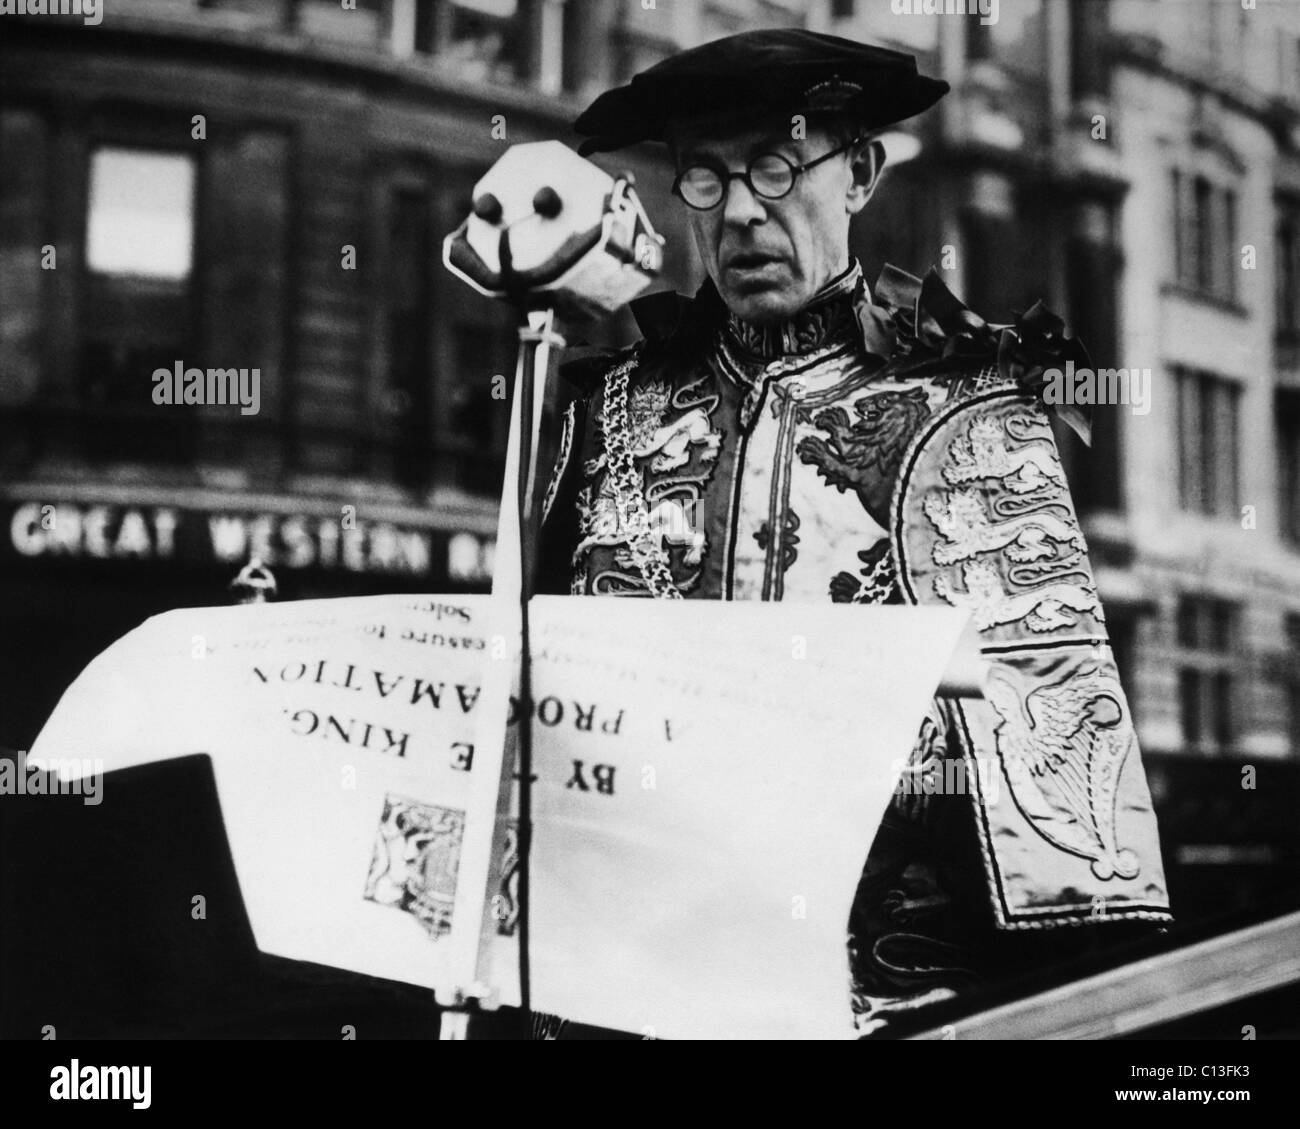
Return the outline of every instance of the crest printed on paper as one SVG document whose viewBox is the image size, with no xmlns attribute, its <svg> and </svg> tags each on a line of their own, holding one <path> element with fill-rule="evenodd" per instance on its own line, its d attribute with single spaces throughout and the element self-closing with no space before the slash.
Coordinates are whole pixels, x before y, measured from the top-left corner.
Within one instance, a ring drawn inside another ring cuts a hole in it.
<svg viewBox="0 0 1300 1129">
<path fill-rule="evenodd" d="M 421 803 L 401 796 L 387 795 L 385 799 L 364 894 L 365 899 L 411 913 L 434 941 L 451 931 L 465 819 L 465 811 Z"/>
</svg>

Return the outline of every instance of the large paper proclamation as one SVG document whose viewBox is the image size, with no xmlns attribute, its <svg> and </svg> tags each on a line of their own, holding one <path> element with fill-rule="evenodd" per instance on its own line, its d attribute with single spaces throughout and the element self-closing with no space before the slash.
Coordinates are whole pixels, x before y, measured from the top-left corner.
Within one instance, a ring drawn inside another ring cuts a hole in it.
<svg viewBox="0 0 1300 1129">
<path fill-rule="evenodd" d="M 544 598 L 534 601 L 535 830 L 532 877 L 534 1007 L 581 1021 L 664 1037 L 851 1037 L 845 944 L 849 908 L 867 849 L 966 617 L 950 609 Z M 67 692 L 32 750 L 32 759 L 100 758 L 105 771 L 196 752 L 211 755 L 236 871 L 258 945 L 267 952 L 450 991 L 485 984 L 505 1002 L 517 1000 L 516 884 L 507 853 L 514 807 L 502 788 L 509 679 L 516 657 L 510 618 L 487 596 L 395 596 L 170 612 L 149 621 L 97 659 Z"/>
</svg>

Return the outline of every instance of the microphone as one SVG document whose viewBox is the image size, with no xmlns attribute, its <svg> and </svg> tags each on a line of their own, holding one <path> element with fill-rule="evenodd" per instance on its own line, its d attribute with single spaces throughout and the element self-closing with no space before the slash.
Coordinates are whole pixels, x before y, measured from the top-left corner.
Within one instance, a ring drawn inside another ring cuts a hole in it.
<svg viewBox="0 0 1300 1129">
<path fill-rule="evenodd" d="M 613 313 L 650 284 L 662 269 L 664 240 L 655 232 L 633 187 L 634 179 L 629 171 L 614 178 L 556 140 L 511 146 L 474 187 L 472 213 L 443 242 L 443 261 L 449 270 L 483 295 L 507 300 L 525 309 L 552 308 L 562 315 L 595 316 Z"/>
</svg>

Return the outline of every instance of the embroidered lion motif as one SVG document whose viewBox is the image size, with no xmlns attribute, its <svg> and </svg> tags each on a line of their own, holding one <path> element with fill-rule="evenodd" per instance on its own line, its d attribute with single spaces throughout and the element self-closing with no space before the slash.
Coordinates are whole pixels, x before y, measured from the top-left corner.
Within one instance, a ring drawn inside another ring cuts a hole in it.
<svg viewBox="0 0 1300 1129">
<path fill-rule="evenodd" d="M 675 420 L 665 424 L 663 420 L 672 400 L 672 388 L 666 381 L 650 381 L 630 390 L 628 397 L 627 443 L 636 458 L 651 457 L 650 469 L 657 474 L 681 467 L 689 460 L 689 447 L 703 444 L 706 463 L 717 459 L 722 437 L 713 428 L 708 415 L 702 407 L 694 407 Z M 587 478 L 593 478 L 607 463 L 603 452 L 594 459 L 588 461 L 584 467 Z M 605 442 L 609 442 L 609 427 L 603 410 L 598 420 Z"/>
<path fill-rule="evenodd" d="M 944 574 L 937 575 L 933 584 L 936 594 L 953 606 L 973 608 L 975 625 L 982 631 L 1023 620 L 1029 630 L 1039 633 L 1077 625 L 1077 614 L 1089 614 L 1102 621 L 1102 610 L 1093 586 L 1077 583 L 1057 583 L 1038 590 L 1008 594 L 996 566 L 986 561 L 973 560 L 965 563 L 962 570 L 967 591 L 962 591 Z"/>
<path fill-rule="evenodd" d="M 908 443 L 930 411 L 925 389 L 915 388 L 902 391 L 887 391 L 862 397 L 852 403 L 857 419 L 851 421 L 845 407 L 838 406 L 824 409 L 811 418 L 812 424 L 829 436 L 808 435 L 800 440 L 795 450 L 805 464 L 814 465 L 827 484 L 842 492 L 850 488 L 857 492 L 868 512 L 880 522 L 887 513 L 891 488 Z"/>
<path fill-rule="evenodd" d="M 712 428 L 709 418 L 701 407 L 692 409 L 670 423 L 660 426 L 633 446 L 632 452 L 635 457 L 653 456 L 649 468 L 654 472 L 665 472 L 682 466 L 689 460 L 689 447 L 702 444 L 704 448 L 702 457 L 707 463 L 717 459 L 722 436 Z"/>
<path fill-rule="evenodd" d="M 953 485 L 981 479 L 999 479 L 1015 495 L 1044 490 L 1057 491 L 1065 489 L 1065 478 L 1059 462 L 1048 448 L 1032 442 L 1013 450 L 1007 444 L 1008 434 L 1014 425 L 1022 429 L 1022 437 L 1029 438 L 1024 432 L 1036 432 L 1042 437 L 1051 438 L 1047 425 L 1028 415 L 1007 417 L 1004 425 L 994 416 L 979 416 L 971 422 L 964 437 L 954 441 L 949 448 L 951 462 L 944 469 L 944 478 Z"/>
<path fill-rule="evenodd" d="M 574 551 L 572 560 L 575 567 L 594 546 L 616 547 L 629 544 L 635 534 L 631 512 L 620 513 L 619 497 L 611 478 L 608 474 L 602 481 L 594 500 L 590 500 L 590 488 L 579 496 L 580 525 L 582 537 Z M 650 507 L 648 513 L 648 527 L 653 534 L 668 546 L 685 546 L 684 563 L 693 566 L 701 563 L 707 543 L 706 533 L 695 528 L 683 503 L 673 498 L 663 498 Z"/>
<path fill-rule="evenodd" d="M 946 495 L 934 493 L 924 501 L 923 510 L 946 543 L 936 543 L 933 552 L 934 563 L 948 565 L 971 558 L 980 553 L 1003 549 L 1010 560 L 1024 562 L 1054 557 L 1055 552 L 1049 540 L 1084 550 L 1083 534 L 1073 522 L 1049 512 L 1038 511 L 1018 515 L 1003 521 L 991 522 L 977 493 L 970 490 L 957 490 Z"/>
</svg>

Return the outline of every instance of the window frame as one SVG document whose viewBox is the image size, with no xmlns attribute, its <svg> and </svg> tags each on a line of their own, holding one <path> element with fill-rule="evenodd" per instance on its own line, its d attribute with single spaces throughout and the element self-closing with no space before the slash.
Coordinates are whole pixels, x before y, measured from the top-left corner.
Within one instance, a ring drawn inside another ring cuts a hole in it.
<svg viewBox="0 0 1300 1129">
<path fill-rule="evenodd" d="M 147 124 L 157 118 L 155 107 L 114 103 L 89 120 L 81 137 L 77 234 L 79 250 L 76 278 L 76 336 L 71 348 L 70 415 L 80 448 L 97 462 L 143 461 L 151 466 L 184 466 L 192 463 L 198 450 L 200 422 L 196 413 L 174 414 L 167 427 L 159 427 L 149 395 L 148 372 L 140 372 L 140 401 L 105 405 L 97 401 L 86 355 L 98 339 L 94 309 L 103 301 L 131 300 L 127 290 L 176 300 L 181 324 L 175 338 L 176 358 L 188 361 L 201 353 L 203 340 L 202 295 L 210 261 L 204 236 L 209 217 L 206 201 L 208 166 L 202 146 L 190 146 L 178 141 L 174 129 Z M 142 278 L 91 270 L 88 254 L 91 200 L 91 169 L 96 153 L 105 149 L 134 150 L 152 154 L 182 155 L 192 163 L 193 177 L 190 272 L 184 280 Z M 125 443 L 121 434 L 110 443 L 104 438 L 115 430 L 103 426 L 106 416 L 136 438 Z M 150 339 L 162 343 L 162 333 Z"/>
<path fill-rule="evenodd" d="M 82 241 L 84 269 L 88 274 L 107 279 L 135 279 L 157 285 L 172 284 L 177 291 L 187 290 L 195 286 L 199 235 L 198 212 L 201 192 L 199 158 L 193 151 L 175 146 L 159 147 L 132 142 L 126 143 L 92 140 L 85 153 L 85 199 L 83 213 Z M 191 169 L 191 186 L 188 268 L 184 276 L 176 277 L 165 275 L 138 275 L 128 272 L 105 271 L 92 266 L 90 259 L 91 218 L 93 203 L 93 172 L 96 156 L 109 151 L 119 153 L 163 157 L 182 157 Z"/>
<path fill-rule="evenodd" d="M 1207 169 L 1204 162 L 1172 165 L 1170 178 L 1173 257 L 1170 266 L 1173 287 L 1199 299 L 1237 306 L 1240 292 L 1237 262 L 1240 201 L 1240 184 L 1237 175 Z"/>
<path fill-rule="evenodd" d="M 1198 755 L 1225 755 L 1236 750 L 1241 715 L 1239 671 L 1247 668 L 1242 655 L 1242 605 L 1236 601 L 1210 594 L 1182 593 L 1175 611 L 1174 666 L 1177 672 L 1179 723 L 1185 749 Z"/>
<path fill-rule="evenodd" d="M 1231 518 L 1238 514 L 1240 506 L 1240 428 L 1242 387 L 1239 382 L 1212 372 L 1175 364 L 1171 369 L 1176 389 L 1176 409 L 1174 414 L 1178 455 L 1178 506 L 1184 512 L 1212 518 Z M 1226 456 L 1209 459 L 1206 452 L 1226 452 Z"/>
</svg>

